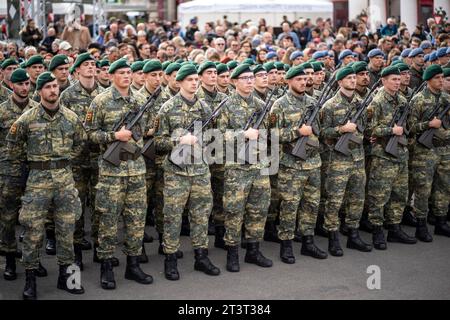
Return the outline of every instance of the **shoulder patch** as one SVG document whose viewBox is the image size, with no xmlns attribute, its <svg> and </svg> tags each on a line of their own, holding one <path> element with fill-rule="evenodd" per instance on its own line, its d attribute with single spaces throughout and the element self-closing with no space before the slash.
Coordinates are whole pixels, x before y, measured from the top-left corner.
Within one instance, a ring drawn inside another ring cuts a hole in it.
<svg viewBox="0 0 450 320">
<path fill-rule="evenodd" d="M 86 115 L 85 121 L 88 125 L 89 124 L 92 122 L 93 118 L 93 111 L 88 111 Z"/>
<path fill-rule="evenodd" d="M 11 135 L 15 135 L 17 132 L 17 124 L 15 123 L 14 122 L 10 128 L 9 132 Z"/>
<path fill-rule="evenodd" d="M 160 120 L 160 119 L 159 115 L 157 115 L 154 120 L 153 123 L 153 128 L 155 133 L 159 130 Z"/>
<path fill-rule="evenodd" d="M 271 127 L 275 127 L 277 122 L 277 115 L 275 113 L 271 113 L 269 117 L 269 123 Z"/>
</svg>

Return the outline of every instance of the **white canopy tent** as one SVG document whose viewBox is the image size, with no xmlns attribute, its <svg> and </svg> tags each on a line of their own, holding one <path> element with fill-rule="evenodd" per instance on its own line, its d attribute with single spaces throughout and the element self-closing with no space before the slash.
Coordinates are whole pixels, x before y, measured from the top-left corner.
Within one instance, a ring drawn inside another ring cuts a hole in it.
<svg viewBox="0 0 450 320">
<path fill-rule="evenodd" d="M 254 4 L 252 1 L 238 0 L 195 0 L 189 2 L 183 3 L 178 6 L 178 19 L 183 27 L 187 26 L 191 18 L 198 17 L 198 24 L 201 30 L 205 23 L 211 21 L 215 22 L 222 19 L 224 15 L 228 15 L 228 21 L 241 23 L 247 20 L 252 20 L 253 24 L 257 25 L 260 18 L 264 18 L 268 25 L 279 26 L 282 21 L 285 14 L 290 22 L 301 18 L 309 18 L 314 21 L 317 17 L 328 18 L 332 18 L 333 14 L 333 5 L 331 1 L 323 0 L 257 0 Z"/>
</svg>

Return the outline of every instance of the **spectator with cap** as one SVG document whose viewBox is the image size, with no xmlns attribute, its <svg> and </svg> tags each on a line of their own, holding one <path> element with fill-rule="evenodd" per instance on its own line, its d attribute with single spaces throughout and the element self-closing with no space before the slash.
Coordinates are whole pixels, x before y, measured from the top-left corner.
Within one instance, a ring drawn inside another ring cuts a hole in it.
<svg viewBox="0 0 450 320">
<path fill-rule="evenodd" d="M 423 81 L 422 78 L 424 65 L 425 63 L 424 58 L 424 54 L 423 49 L 419 48 L 415 48 L 417 49 L 412 50 L 408 57 L 412 59 L 411 70 L 411 77 L 410 86 L 413 90 L 420 86 Z"/>
<path fill-rule="evenodd" d="M 368 67 L 370 79 L 370 82 L 369 87 L 372 87 L 374 83 L 375 83 L 379 80 L 381 71 L 384 66 L 384 62 L 385 56 L 383 52 L 379 49 L 374 49 L 370 51 L 369 51 L 368 55 L 369 61 Z"/>
<path fill-rule="evenodd" d="M 290 55 L 289 60 L 291 61 L 291 65 L 294 66 L 296 66 L 304 62 L 304 55 L 302 51 L 296 50 L 298 51 L 295 51 Z"/>
<path fill-rule="evenodd" d="M 67 56 L 71 55 L 72 51 L 72 47 L 70 43 L 66 41 L 62 41 L 59 45 L 58 52 L 58 54 L 62 54 Z"/>
</svg>

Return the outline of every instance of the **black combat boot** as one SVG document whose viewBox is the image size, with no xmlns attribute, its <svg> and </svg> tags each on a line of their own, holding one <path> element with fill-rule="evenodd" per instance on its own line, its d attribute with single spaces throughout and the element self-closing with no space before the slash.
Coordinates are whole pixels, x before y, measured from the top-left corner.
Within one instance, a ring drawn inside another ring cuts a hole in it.
<svg viewBox="0 0 450 320">
<path fill-rule="evenodd" d="M 163 255 L 165 255 L 163 248 L 163 234 L 161 233 L 159 233 L 159 241 L 158 254 Z M 183 257 L 183 253 L 179 248 L 176 253 L 177 259 L 182 259 Z"/>
<path fill-rule="evenodd" d="M 277 229 L 275 223 L 275 221 L 266 221 L 264 235 L 264 241 L 274 242 L 276 243 L 280 243 L 280 239 L 278 238 L 278 234 Z"/>
<path fill-rule="evenodd" d="M 101 263 L 102 262 L 100 258 L 98 256 L 97 250 L 98 246 L 96 245 L 94 245 L 94 251 L 93 258 L 93 262 L 97 263 Z M 119 262 L 118 258 L 114 257 L 113 257 L 110 259 L 113 267 L 117 267 L 119 266 Z"/>
<path fill-rule="evenodd" d="M 386 243 L 384 234 L 382 226 L 374 226 L 373 235 L 372 234 L 374 248 L 378 250 L 385 250 L 387 249 L 387 245 Z"/>
<path fill-rule="evenodd" d="M 345 222 L 346 221 L 342 221 L 340 224 L 340 228 L 339 229 L 341 234 L 345 236 L 349 236 L 350 228 L 348 226 Z"/>
<path fill-rule="evenodd" d="M 46 277 L 48 274 L 46 268 L 39 262 L 38 268 L 39 269 L 35 270 L 35 276 L 38 277 Z"/>
<path fill-rule="evenodd" d="M 334 256 L 339 257 L 344 255 L 343 251 L 339 241 L 339 232 L 337 231 L 329 231 L 328 244 L 328 250 L 331 255 Z"/>
<path fill-rule="evenodd" d="M 432 236 L 431 235 L 428 230 L 426 220 L 425 218 L 417 218 L 417 224 L 416 231 L 415 235 L 417 239 L 423 242 L 432 242 L 433 240 Z"/>
<path fill-rule="evenodd" d="M 81 249 L 85 251 L 90 250 L 92 249 L 92 245 L 87 239 L 83 238 L 81 242 Z"/>
<path fill-rule="evenodd" d="M 125 274 L 125 279 L 132 280 L 133 280 L 141 284 L 149 284 L 153 283 L 153 279 L 152 276 L 147 274 L 143 272 L 139 265 L 139 256 L 127 256 L 127 262 Z"/>
<path fill-rule="evenodd" d="M 152 243 L 154 241 L 153 237 L 148 234 L 145 231 L 144 233 L 143 242 L 146 243 Z"/>
<path fill-rule="evenodd" d="M 142 251 L 140 256 L 139 257 L 139 263 L 144 263 L 144 264 L 149 262 L 148 256 L 146 254 L 145 246 L 143 242 L 142 247 Z"/>
<path fill-rule="evenodd" d="M 406 206 L 404 210 L 402 219 L 401 224 L 404 225 L 408 226 L 417 227 L 417 220 L 415 216 L 413 214 L 413 209 L 410 205 Z"/>
<path fill-rule="evenodd" d="M 317 247 L 314 242 L 314 237 L 311 235 L 307 236 L 302 236 L 302 241 L 301 254 L 306 256 L 310 256 L 317 259 L 326 259 L 328 256 L 328 254 Z"/>
<path fill-rule="evenodd" d="M 67 272 L 69 265 L 59 265 L 59 274 L 57 284 L 57 288 L 63 290 L 64 290 L 72 294 L 84 294 L 84 288 L 80 285 L 82 284 L 75 284 L 73 289 L 68 287 L 68 282 L 70 275 L 72 274 Z"/>
<path fill-rule="evenodd" d="M 114 277 L 113 267 L 112 263 L 112 259 L 106 259 L 101 262 L 101 287 L 106 290 L 111 290 L 116 288 L 116 283 Z"/>
<path fill-rule="evenodd" d="M 26 275 L 26 283 L 23 292 L 23 300 L 36 300 L 37 295 L 36 282 L 36 278 L 35 271 L 36 270 L 32 269 L 31 270 L 27 270 L 25 271 Z"/>
<path fill-rule="evenodd" d="M 427 220 L 428 224 L 435 226 L 436 222 L 436 216 L 435 216 L 433 211 L 430 206 L 429 211 L 427 215 Z"/>
<path fill-rule="evenodd" d="M 364 242 L 360 237 L 358 229 L 350 228 L 348 230 L 347 247 L 347 248 L 351 249 L 355 249 L 362 252 L 368 252 L 372 251 L 372 247 L 371 245 Z"/>
<path fill-rule="evenodd" d="M 390 242 L 395 242 L 407 244 L 413 244 L 417 243 L 417 239 L 414 237 L 412 237 L 407 234 L 401 229 L 400 224 L 390 224 L 392 225 L 388 225 L 388 232 L 387 241 Z"/>
<path fill-rule="evenodd" d="M 188 216 L 183 215 L 182 218 L 182 224 L 181 229 L 180 236 L 190 236 L 190 224 Z"/>
<path fill-rule="evenodd" d="M 316 225 L 315 230 L 315 235 L 316 235 L 328 238 L 328 232 L 324 227 L 324 216 L 323 214 L 319 214 L 317 217 Z"/>
<path fill-rule="evenodd" d="M 80 244 L 74 244 L 74 263 L 79 267 L 82 272 L 84 269 L 82 258 L 82 245 Z"/>
<path fill-rule="evenodd" d="M 224 238 L 225 232 L 225 227 L 223 226 L 215 226 L 215 239 L 214 246 L 217 248 L 226 249 L 225 246 Z"/>
<path fill-rule="evenodd" d="M 234 245 L 236 246 L 227 246 L 227 262 L 226 267 L 227 271 L 232 272 L 239 272 L 240 270 L 238 252 L 238 245 Z"/>
<path fill-rule="evenodd" d="M 434 233 L 437 235 L 442 235 L 448 237 L 450 237 L 450 228 L 446 221 L 446 217 L 444 216 L 436 216 L 436 221 Z"/>
<path fill-rule="evenodd" d="M 176 254 L 166 254 L 166 257 L 164 262 L 164 266 L 165 278 L 172 281 L 179 280 L 180 276 L 177 267 L 177 259 Z"/>
<path fill-rule="evenodd" d="M 367 215 L 365 218 L 364 214 L 360 221 L 360 223 L 359 230 L 364 231 L 369 233 L 373 233 L 375 228 L 373 224 L 368 220 Z"/>
<path fill-rule="evenodd" d="M 293 253 L 292 242 L 292 240 L 281 240 L 280 249 L 280 255 L 281 261 L 287 264 L 294 264 L 295 262 L 295 257 Z"/>
<path fill-rule="evenodd" d="M 13 252 L 11 253 L 6 253 L 6 263 L 5 270 L 3 276 L 5 280 L 12 281 L 17 279 L 16 268 L 16 260 L 15 253 Z"/>
<path fill-rule="evenodd" d="M 259 249 L 259 242 L 248 242 L 247 245 L 247 249 L 244 261 L 248 263 L 256 264 L 257 265 L 261 267 L 272 267 L 273 264 L 271 260 L 263 256 Z"/>
<path fill-rule="evenodd" d="M 53 230 L 46 230 L 46 237 L 47 239 L 45 249 L 47 255 L 56 255 L 56 244 L 55 231 Z"/>
<path fill-rule="evenodd" d="M 194 249 L 195 256 L 195 260 L 194 269 L 198 271 L 201 271 L 208 275 L 211 275 L 216 276 L 220 274 L 220 269 L 214 266 L 209 259 L 207 249 L 200 248 L 198 249 Z"/>
<path fill-rule="evenodd" d="M 294 237 L 293 241 L 296 242 L 300 243 L 302 242 L 301 238 L 302 240 L 302 235 L 300 231 L 301 230 L 296 229 L 294 232 Z"/>
</svg>

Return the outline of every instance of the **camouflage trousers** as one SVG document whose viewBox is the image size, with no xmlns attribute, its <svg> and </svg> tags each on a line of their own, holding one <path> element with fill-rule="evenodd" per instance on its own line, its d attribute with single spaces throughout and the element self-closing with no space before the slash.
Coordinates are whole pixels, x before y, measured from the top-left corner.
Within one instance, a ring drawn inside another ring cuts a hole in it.
<svg viewBox="0 0 450 320">
<path fill-rule="evenodd" d="M 293 240 L 297 215 L 299 216 L 298 223 L 298 230 L 300 230 L 303 236 L 307 236 L 314 235 L 314 230 L 316 223 L 320 198 L 320 169 L 301 170 L 290 168 L 280 165 L 278 176 L 278 186 L 281 203 L 280 208 L 280 224 L 278 228 L 278 235 L 281 240 Z"/>
<path fill-rule="evenodd" d="M 329 150 L 324 152 L 320 153 L 321 161 L 321 166 L 320 170 L 321 178 L 320 199 L 319 209 L 318 214 L 320 215 L 324 215 L 325 210 L 326 196 L 326 191 L 325 184 L 327 173 L 328 168 L 330 161 L 330 154 Z"/>
<path fill-rule="evenodd" d="M 280 204 L 281 202 L 279 194 L 278 185 L 278 174 L 274 174 L 276 175 L 271 175 L 269 176 L 271 189 L 271 197 L 270 204 L 268 212 L 267 221 L 275 222 L 280 213 Z"/>
<path fill-rule="evenodd" d="M 210 165 L 211 179 L 211 185 L 213 196 L 213 203 L 212 214 L 215 226 L 224 226 L 225 217 L 223 205 L 224 183 L 224 177 L 225 169 L 223 165 L 215 165 Z"/>
<path fill-rule="evenodd" d="M 110 176 L 106 176 L 100 175 L 97 186 L 96 201 L 95 206 L 100 215 L 98 240 L 99 246 L 97 249 L 99 259 L 107 259 L 112 258 L 116 248 L 119 216 L 122 215 L 124 224 L 124 254 L 128 256 L 137 256 L 141 254 L 144 231 L 147 206 L 145 176 L 141 175 L 124 177 Z"/>
<path fill-rule="evenodd" d="M 247 171 L 243 170 L 225 168 L 224 196 L 223 200 L 225 213 L 225 226 L 226 232 L 224 238 L 226 245 L 233 246 L 240 244 L 242 224 L 245 226 L 245 238 L 249 242 L 257 242 L 263 239 L 265 224 L 270 203 L 270 183 L 269 176 L 260 174 L 260 171 L 256 169 Z"/>
<path fill-rule="evenodd" d="M 325 205 L 325 219 L 324 226 L 327 231 L 338 231 L 340 223 L 338 214 L 342 205 L 344 205 L 343 210 L 345 217 L 345 223 L 349 228 L 358 229 L 364 205 L 366 178 L 364 160 L 354 162 L 352 161 L 331 161 L 328 166 L 325 186 L 327 197 Z"/>
<path fill-rule="evenodd" d="M 72 264 L 74 260 L 73 241 L 73 235 L 75 226 L 75 222 L 81 215 L 81 204 L 78 196 L 78 192 L 73 183 L 56 188 L 46 189 L 27 187 L 24 195 L 22 198 L 22 206 L 19 216 L 19 221 L 25 230 L 23 242 L 23 252 L 22 259 L 26 269 L 37 269 L 39 262 L 39 250 L 42 245 L 44 230 L 44 225 L 50 205 L 54 207 L 54 216 L 56 240 L 56 252 L 58 264 L 63 265 Z"/>
<path fill-rule="evenodd" d="M 180 236 L 182 217 L 185 207 L 188 207 L 188 212 L 190 224 L 190 235 L 193 249 L 208 248 L 208 221 L 212 208 L 212 197 L 210 177 L 209 171 L 207 174 L 195 176 L 185 176 L 179 175 L 169 172 L 164 172 L 164 206 L 163 210 L 164 224 L 163 245 L 165 254 L 172 254 L 178 251 L 180 244 Z"/>
<path fill-rule="evenodd" d="M 164 199 L 163 193 L 164 187 L 164 171 L 162 165 L 162 157 L 160 162 L 157 157 L 157 162 L 151 165 L 147 165 L 146 177 L 147 193 L 147 201 L 149 208 L 148 212 L 153 211 L 155 218 L 155 227 L 158 233 L 163 233 L 164 225 L 163 213 Z"/>
<path fill-rule="evenodd" d="M 445 151 L 444 147 L 439 149 L 435 151 L 416 153 L 412 155 L 411 168 L 413 184 L 413 192 L 415 196 L 414 207 L 417 218 L 427 218 L 429 202 L 435 216 L 446 216 L 447 214 L 450 198 L 450 150 Z"/>
<path fill-rule="evenodd" d="M 367 204 L 369 220 L 374 226 L 382 226 L 384 221 L 388 224 L 399 224 L 402 218 L 404 209 L 407 202 L 408 192 L 408 160 L 399 163 L 377 157 L 372 157 L 371 162 L 368 180 L 368 191 Z"/>
<path fill-rule="evenodd" d="M 16 177 L 0 175 L 0 250 L 4 252 L 15 252 L 17 248 L 17 245 L 15 233 L 15 228 L 21 202 L 20 199 L 24 192 L 25 188 L 24 182 L 20 177 Z"/>
</svg>

